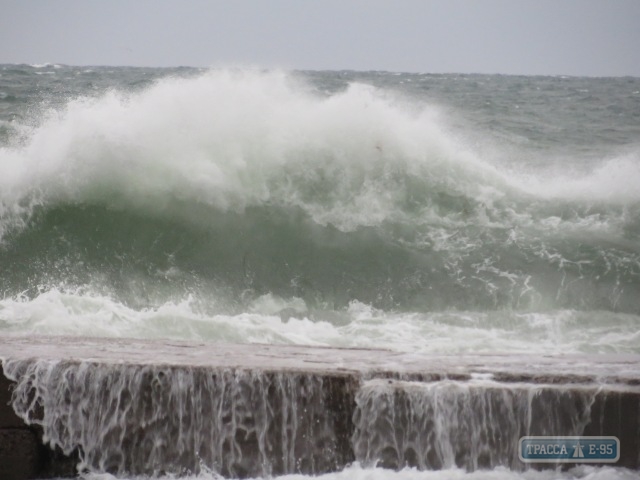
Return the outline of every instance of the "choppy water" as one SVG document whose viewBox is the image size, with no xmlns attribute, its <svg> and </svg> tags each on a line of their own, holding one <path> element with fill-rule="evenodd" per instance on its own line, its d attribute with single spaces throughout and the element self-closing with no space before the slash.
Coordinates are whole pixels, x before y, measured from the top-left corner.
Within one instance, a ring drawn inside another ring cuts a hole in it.
<svg viewBox="0 0 640 480">
<path fill-rule="evenodd" d="M 4 66 L 0 72 L 0 241 L 1 331 L 193 338 L 348 345 L 385 345 L 400 349 L 534 351 L 640 351 L 638 339 L 640 296 L 640 79 L 607 79 L 330 72 L 203 71 L 186 69 L 80 68 L 52 66 Z"/>
<path fill-rule="evenodd" d="M 397 74 L 378 72 L 300 72 L 3 65 L 0 74 L 0 333 L 28 333 L 376 347 L 425 352 L 640 353 L 640 79 Z M 327 478 L 554 478 L 551 472 L 448 472 L 387 471 L 354 467 Z M 558 475 L 562 478 L 627 478 L 623 470 L 584 468 Z"/>
</svg>

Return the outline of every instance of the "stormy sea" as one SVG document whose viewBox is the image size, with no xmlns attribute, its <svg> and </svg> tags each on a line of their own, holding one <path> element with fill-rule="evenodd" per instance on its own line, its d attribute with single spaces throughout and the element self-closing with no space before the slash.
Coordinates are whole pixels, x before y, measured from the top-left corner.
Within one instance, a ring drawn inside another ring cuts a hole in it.
<svg viewBox="0 0 640 480">
<path fill-rule="evenodd" d="M 79 67 L 48 65 L 0 65 L 0 335 L 40 335 L 173 340 L 219 343 L 346 347 L 426 354 L 640 354 L 640 77 L 605 78 L 238 69 Z M 523 468 L 497 464 L 477 471 L 451 463 L 439 470 L 410 466 L 396 470 L 384 469 L 365 453 L 344 469 L 320 475 L 319 479 L 466 479 L 638 479 L 638 473 L 618 467 L 580 465 L 566 470 Z M 81 475 L 94 480 L 147 478 L 147 474 L 107 473 L 89 463 Z M 214 465 L 205 464 L 187 478 L 222 479 Z M 301 480 L 312 477 L 291 471 L 280 478 Z M 158 471 L 155 477 L 172 478 L 180 474 Z"/>
</svg>

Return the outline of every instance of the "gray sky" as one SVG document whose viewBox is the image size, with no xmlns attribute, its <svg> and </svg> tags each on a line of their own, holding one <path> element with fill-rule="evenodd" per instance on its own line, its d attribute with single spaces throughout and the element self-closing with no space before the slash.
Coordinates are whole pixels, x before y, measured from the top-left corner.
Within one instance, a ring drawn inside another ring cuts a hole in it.
<svg viewBox="0 0 640 480">
<path fill-rule="evenodd" d="M 227 1 L 203 0 L 0 0 L 0 63 L 61 63 L 75 65 L 195 66 L 237 66 L 280 67 L 290 69 L 335 69 L 478 73 L 593 75 L 597 76 L 640 75 L 640 0 L 231 0 Z"/>
</svg>

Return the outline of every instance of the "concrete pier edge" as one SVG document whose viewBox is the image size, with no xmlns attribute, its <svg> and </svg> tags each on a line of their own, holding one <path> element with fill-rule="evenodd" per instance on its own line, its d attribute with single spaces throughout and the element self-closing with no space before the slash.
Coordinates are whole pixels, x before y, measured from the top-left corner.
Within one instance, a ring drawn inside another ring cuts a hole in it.
<svg viewBox="0 0 640 480">
<path fill-rule="evenodd" d="M 350 349 L 277 345 L 209 344 L 201 342 L 182 342 L 161 340 L 105 339 L 66 337 L 30 337 L 0 336 L 0 361 L 37 359 L 99 365 L 125 365 L 134 366 L 163 365 L 171 369 L 193 369 L 260 372 L 264 374 L 299 373 L 320 377 L 326 391 L 326 405 L 334 419 L 340 454 L 331 465 L 320 467 L 327 471 L 339 469 L 354 460 L 350 443 L 353 427 L 351 422 L 356 404 L 355 397 L 359 387 L 365 380 L 381 378 L 426 382 L 449 379 L 465 382 L 478 377 L 488 377 L 506 386 L 521 383 L 539 384 L 542 389 L 558 385 L 570 388 L 596 387 L 598 391 L 591 406 L 591 420 L 585 427 L 583 435 L 612 435 L 620 438 L 621 452 L 617 465 L 632 469 L 640 469 L 640 355 L 544 355 L 436 355 L 392 352 L 386 350 Z M 1 371 L 0 379 L 0 477 L 4 480 L 23 480 L 76 476 L 77 453 L 67 456 L 42 444 L 42 429 L 35 425 L 26 425 L 14 412 L 10 404 L 13 384 Z"/>
</svg>

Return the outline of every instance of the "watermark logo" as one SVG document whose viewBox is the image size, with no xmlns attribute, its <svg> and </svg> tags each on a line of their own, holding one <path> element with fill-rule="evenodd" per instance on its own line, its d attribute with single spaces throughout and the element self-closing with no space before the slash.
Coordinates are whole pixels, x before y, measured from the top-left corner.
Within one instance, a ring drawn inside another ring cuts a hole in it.
<svg viewBox="0 0 640 480">
<path fill-rule="evenodd" d="M 529 463 L 614 463 L 618 461 L 620 456 L 620 443 L 618 438 L 613 436 L 526 436 L 519 439 L 519 457 L 522 462 Z"/>
</svg>

